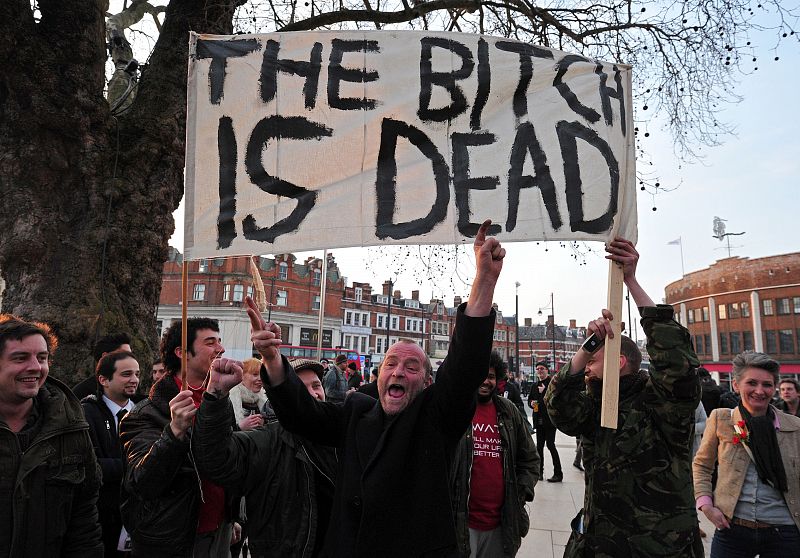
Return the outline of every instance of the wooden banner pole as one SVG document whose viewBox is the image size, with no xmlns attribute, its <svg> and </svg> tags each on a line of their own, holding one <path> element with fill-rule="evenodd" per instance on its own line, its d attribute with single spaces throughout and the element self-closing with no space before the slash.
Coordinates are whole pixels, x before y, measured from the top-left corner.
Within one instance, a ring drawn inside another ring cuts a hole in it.
<svg viewBox="0 0 800 558">
<path fill-rule="evenodd" d="M 181 382 L 182 390 L 188 389 L 187 376 L 187 347 L 188 341 L 187 322 L 188 300 L 188 261 L 184 258 L 182 264 L 182 277 L 181 281 L 182 293 L 181 324 Z"/>
<path fill-rule="evenodd" d="M 623 273 L 622 266 L 613 261 L 609 261 L 609 269 L 607 299 L 607 309 L 612 313 L 613 317 L 611 324 L 614 335 L 614 339 L 606 339 L 604 350 L 604 360 L 601 417 L 601 427 L 616 429 L 618 421 L 619 377 L 619 360 L 620 356 L 623 286 Z"/>
</svg>

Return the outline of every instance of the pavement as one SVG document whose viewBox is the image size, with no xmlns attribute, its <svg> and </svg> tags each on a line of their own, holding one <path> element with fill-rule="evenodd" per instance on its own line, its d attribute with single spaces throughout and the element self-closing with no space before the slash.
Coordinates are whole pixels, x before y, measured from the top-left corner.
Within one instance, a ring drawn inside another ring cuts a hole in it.
<svg viewBox="0 0 800 558">
<path fill-rule="evenodd" d="M 534 502 L 527 504 L 531 525 L 528 535 L 524 537 L 517 558 L 559 558 L 563 556 L 565 546 L 570 536 L 570 522 L 583 506 L 584 490 L 584 474 L 572 465 L 575 455 L 575 439 L 558 431 L 556 438 L 556 444 L 562 464 L 564 477 L 562 483 L 548 483 L 545 479 L 553 475 L 552 460 L 549 452 L 545 446 L 544 453 L 545 464 L 544 477 L 536 486 Z M 707 520 L 703 514 L 699 512 L 700 526 L 709 535 L 703 539 L 706 557 L 710 556 L 710 546 L 714 531 L 713 525 Z"/>
</svg>

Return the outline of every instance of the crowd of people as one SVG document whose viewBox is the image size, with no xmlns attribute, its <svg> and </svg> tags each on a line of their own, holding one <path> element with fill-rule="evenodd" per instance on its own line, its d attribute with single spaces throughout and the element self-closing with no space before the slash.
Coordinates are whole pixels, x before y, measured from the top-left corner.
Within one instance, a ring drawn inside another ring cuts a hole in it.
<svg viewBox="0 0 800 558">
<path fill-rule="evenodd" d="M 600 427 L 605 341 L 614 336 L 613 315 L 605 309 L 589 325 L 587 342 L 560 371 L 540 363 L 527 399 L 533 422 L 528 421 L 519 388 L 492 344 L 495 317 L 491 302 L 506 252 L 497 240 L 487 236 L 488 220 L 475 237 L 476 275 L 468 301 L 459 307 L 447 358 L 434 375 L 429 358 L 415 342 L 402 339 L 390 347 L 368 383 L 343 355 L 330 363 L 281 355 L 281 327 L 265 320 L 250 297 L 245 302 L 257 358 L 242 362 L 226 358 L 217 321 L 200 317 L 186 320 L 187 354 L 182 380 L 182 322 L 173 323 L 164 334 L 147 397 L 138 395 L 141 372 L 128 335 L 110 335 L 97 342 L 95 374 L 72 390 L 47 372 L 58 341 L 47 326 L 8 315 L 0 316 L 0 518 L 0 556 L 268 557 L 515 557 L 530 526 L 529 511 L 547 514 L 533 505 L 536 484 L 544 475 L 546 446 L 552 463 L 551 483 L 562 482 L 563 473 L 555 439 L 557 429 L 577 439 L 576 467 L 585 471 L 584 505 L 569 526 L 566 557 L 703 557 L 698 509 L 715 525 L 711 557 L 800 557 L 800 384 L 780 376 L 780 365 L 766 354 L 745 351 L 733 361 L 733 382 L 738 398 L 728 402 L 696 357 L 688 331 L 676 321 L 671 306 L 655 304 L 635 278 L 639 255 L 632 243 L 618 238 L 607 245 L 608 258 L 622 266 L 624 282 L 640 310 L 651 370 L 642 370 L 639 346 L 625 336 L 620 339 L 618 429 Z"/>
</svg>

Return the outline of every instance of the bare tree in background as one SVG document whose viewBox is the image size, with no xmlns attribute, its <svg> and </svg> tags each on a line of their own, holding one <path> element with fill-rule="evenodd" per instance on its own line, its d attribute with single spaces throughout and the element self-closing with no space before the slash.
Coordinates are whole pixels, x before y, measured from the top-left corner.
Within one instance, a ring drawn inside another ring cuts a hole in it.
<svg viewBox="0 0 800 558">
<path fill-rule="evenodd" d="M 680 154 L 691 157 L 699 146 L 717 144 L 729 129 L 717 120 L 718 111 L 736 98 L 735 87 L 739 75 L 756 70 L 758 54 L 772 57 L 783 38 L 796 43 L 797 6 L 779 0 L 757 3 L 729 0 L 567 2 L 559 0 L 536 6 L 525 0 L 256 0 L 246 3 L 236 0 L 127 1 L 109 15 L 107 2 L 83 0 L 1 0 L 0 5 L 0 161 L 0 271 L 6 283 L 1 309 L 52 324 L 62 341 L 52 372 L 71 382 L 89 374 L 91 362 L 89 350 L 97 336 L 112 331 L 129 331 L 144 364 L 156 346 L 155 315 L 161 284 L 161 272 L 174 226 L 172 215 L 183 194 L 188 30 L 222 34 L 260 31 L 326 29 L 421 29 L 476 32 L 507 37 L 635 66 L 635 117 L 641 126 L 657 115 L 665 122 Z M 145 61 L 135 62 L 129 43 L 143 22 L 156 27 L 157 41 Z M 770 30 L 773 44 L 758 49 L 751 37 Z M 106 81 L 106 59 L 114 61 L 111 79 Z"/>
</svg>

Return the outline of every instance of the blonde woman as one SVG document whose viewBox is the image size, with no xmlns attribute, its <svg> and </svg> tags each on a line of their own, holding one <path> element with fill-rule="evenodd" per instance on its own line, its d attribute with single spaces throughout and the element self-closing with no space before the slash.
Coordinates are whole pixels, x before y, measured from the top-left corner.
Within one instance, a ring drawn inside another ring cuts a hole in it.
<svg viewBox="0 0 800 558">
<path fill-rule="evenodd" d="M 747 351 L 738 355 L 733 362 L 733 385 L 742 398 L 738 407 L 714 409 L 708 419 L 702 441 L 693 463 L 694 487 L 697 506 L 716 527 L 711 549 L 711 558 L 784 558 L 800 556 L 800 465 L 797 458 L 800 453 L 800 419 L 779 411 L 770 404 L 779 379 L 779 363 L 763 353 Z M 713 492 L 711 479 L 715 463 L 719 464 L 718 480 Z"/>
<path fill-rule="evenodd" d="M 263 385 L 260 374 L 261 360 L 251 358 L 243 362 L 242 382 L 231 389 L 229 395 L 234 412 L 236 422 L 241 430 L 246 431 L 262 426 L 264 422 L 263 409 L 268 400 Z"/>
</svg>

